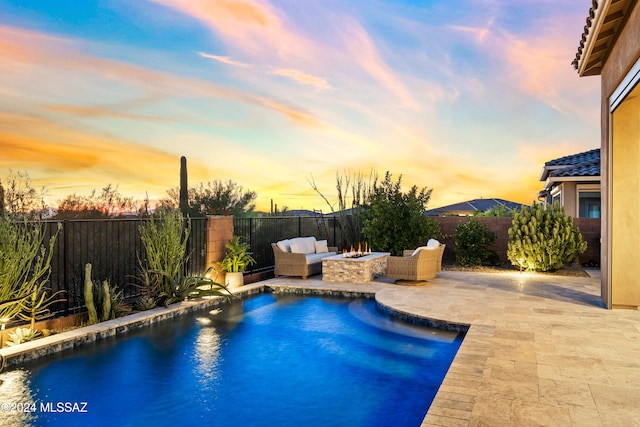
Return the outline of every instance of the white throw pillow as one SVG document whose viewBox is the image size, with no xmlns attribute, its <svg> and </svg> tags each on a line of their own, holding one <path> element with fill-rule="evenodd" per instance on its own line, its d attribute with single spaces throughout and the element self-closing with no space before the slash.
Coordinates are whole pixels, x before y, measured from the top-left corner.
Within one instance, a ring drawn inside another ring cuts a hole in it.
<svg viewBox="0 0 640 427">
<path fill-rule="evenodd" d="M 440 246 L 440 242 L 438 240 L 434 239 L 429 239 L 429 240 L 427 243 L 427 248 L 432 249 L 436 249 Z"/>
<path fill-rule="evenodd" d="M 315 243 L 316 242 L 316 238 L 312 236 L 304 238 L 304 242 L 306 250 L 305 254 L 312 254 L 316 252 Z"/>
<path fill-rule="evenodd" d="M 291 251 L 290 242 L 288 239 L 284 239 L 286 240 L 278 241 L 276 244 L 281 251 L 285 252 L 289 252 Z"/>
<path fill-rule="evenodd" d="M 328 252 L 328 245 L 327 240 L 321 240 L 319 241 L 315 241 L 315 252 L 318 253 L 324 253 Z"/>
<path fill-rule="evenodd" d="M 414 256 L 419 253 L 418 252 L 422 250 L 425 250 L 432 249 L 427 246 L 422 246 L 415 249 L 411 256 Z"/>
</svg>

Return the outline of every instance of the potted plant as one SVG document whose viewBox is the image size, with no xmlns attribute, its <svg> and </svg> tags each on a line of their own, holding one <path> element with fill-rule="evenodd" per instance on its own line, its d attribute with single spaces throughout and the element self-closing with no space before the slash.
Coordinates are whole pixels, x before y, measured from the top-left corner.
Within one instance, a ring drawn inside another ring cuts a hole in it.
<svg viewBox="0 0 640 427">
<path fill-rule="evenodd" d="M 246 243 L 240 243 L 240 236 L 234 236 L 225 246 L 226 250 L 226 254 L 223 260 L 218 263 L 219 267 L 225 274 L 225 285 L 230 288 L 238 287 L 244 285 L 243 276 L 243 272 L 251 265 L 256 263 L 256 262 L 249 251 L 250 246 Z"/>
</svg>

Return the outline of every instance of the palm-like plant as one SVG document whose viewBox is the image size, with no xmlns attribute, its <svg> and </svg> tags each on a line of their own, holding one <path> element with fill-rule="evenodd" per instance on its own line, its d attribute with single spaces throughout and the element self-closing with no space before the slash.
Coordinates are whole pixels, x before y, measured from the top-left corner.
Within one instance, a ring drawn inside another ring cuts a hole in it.
<svg viewBox="0 0 640 427">
<path fill-rule="evenodd" d="M 243 272 L 251 265 L 257 263 L 251 255 L 249 244 L 240 242 L 240 236 L 234 236 L 225 246 L 227 252 L 223 260 L 219 264 L 222 271 L 227 272 Z"/>
</svg>

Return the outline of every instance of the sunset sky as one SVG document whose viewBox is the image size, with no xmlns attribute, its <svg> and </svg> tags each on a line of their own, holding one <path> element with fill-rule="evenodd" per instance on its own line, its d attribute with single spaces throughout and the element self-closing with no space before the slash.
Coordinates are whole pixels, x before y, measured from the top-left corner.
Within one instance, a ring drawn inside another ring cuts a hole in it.
<svg viewBox="0 0 640 427">
<path fill-rule="evenodd" d="M 36 186 L 45 186 L 51 206 L 71 193 L 84 194 L 112 183 L 124 196 L 159 198 L 179 183 L 180 155 L 188 158 L 189 183 L 230 179 L 258 194 L 257 209 L 268 210 L 271 198 L 280 207 L 329 210 L 308 182 L 312 177 L 328 197 L 335 195 L 335 172 L 376 170 L 402 176 L 404 184 L 434 188 L 429 208 L 481 197 L 532 203 L 543 184 L 538 180 L 544 161 L 599 147 L 599 77 L 579 78 L 572 65 L 591 2 L 587 0 L 317 0 L 212 0 L 0 1 L 0 180 L 12 170 L 27 172 Z"/>
</svg>

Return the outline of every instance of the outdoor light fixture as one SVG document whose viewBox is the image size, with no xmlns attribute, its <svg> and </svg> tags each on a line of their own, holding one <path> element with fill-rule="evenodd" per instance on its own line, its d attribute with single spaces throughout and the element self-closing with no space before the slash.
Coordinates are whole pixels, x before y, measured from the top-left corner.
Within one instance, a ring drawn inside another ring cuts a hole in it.
<svg viewBox="0 0 640 427">
<path fill-rule="evenodd" d="M 10 320 L 10 318 L 4 318 L 0 319 L 1 324 L 0 331 L 0 349 L 4 347 L 4 335 L 6 327 L 6 322 L 7 324 Z"/>
</svg>

